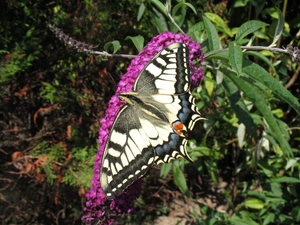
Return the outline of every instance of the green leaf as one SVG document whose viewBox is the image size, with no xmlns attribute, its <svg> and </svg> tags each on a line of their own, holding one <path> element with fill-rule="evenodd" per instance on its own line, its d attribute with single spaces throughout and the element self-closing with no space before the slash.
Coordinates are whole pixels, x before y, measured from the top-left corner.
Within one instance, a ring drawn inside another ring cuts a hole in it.
<svg viewBox="0 0 300 225">
<path fill-rule="evenodd" d="M 212 158 L 211 160 L 205 160 L 205 164 L 211 177 L 214 182 L 218 184 L 219 182 L 219 171 L 217 166 L 216 161 L 215 162 Z"/>
<path fill-rule="evenodd" d="M 202 33 L 204 29 L 204 25 L 202 21 L 200 22 L 199 22 L 195 24 L 189 29 L 188 34 L 191 38 L 191 39 L 195 40 L 199 43 L 203 43 L 204 42 L 203 37 L 203 33 Z"/>
<path fill-rule="evenodd" d="M 172 163 L 166 163 L 162 164 L 160 172 L 160 177 L 164 179 L 168 175 L 172 168 Z"/>
<path fill-rule="evenodd" d="M 247 6 L 248 1 L 246 0 L 235 0 L 233 6 L 234 8 L 243 7 Z"/>
<path fill-rule="evenodd" d="M 206 60 L 211 59 L 219 59 L 224 61 L 224 63 L 229 61 L 229 51 L 224 49 L 224 50 L 221 51 L 219 50 L 214 51 L 206 53 L 204 57 Z"/>
<path fill-rule="evenodd" d="M 216 50 L 220 50 L 221 49 L 221 45 L 219 39 L 218 33 L 214 26 L 210 21 L 210 20 L 205 17 L 203 17 L 203 20 L 206 33 L 207 33 L 209 46 L 208 47 L 210 51 Z"/>
<path fill-rule="evenodd" d="M 155 14 L 151 17 L 151 21 L 153 25 L 154 25 L 156 29 L 157 27 L 158 32 L 161 33 L 168 30 L 168 26 L 165 18 L 164 15 L 154 8 L 152 9 L 154 13 Z"/>
<path fill-rule="evenodd" d="M 183 193 L 187 196 L 189 196 L 190 195 L 186 181 L 185 177 L 182 171 L 179 166 L 176 165 L 176 163 L 173 163 L 172 170 L 174 178 L 174 183 L 179 187 L 182 192 Z"/>
<path fill-rule="evenodd" d="M 168 13 L 166 8 L 164 4 L 163 4 L 158 0 L 151 0 L 150 2 L 154 4 L 165 16 L 168 16 Z"/>
<path fill-rule="evenodd" d="M 207 156 L 211 156 L 211 149 L 207 147 L 202 146 L 198 146 L 200 147 L 197 147 L 194 149 L 193 150 L 190 154 L 190 155 L 198 158 L 200 157 Z"/>
<path fill-rule="evenodd" d="M 263 223 L 263 225 L 267 225 L 271 224 L 275 221 L 275 217 L 276 217 L 275 213 L 269 212 L 268 212 L 264 218 Z"/>
<path fill-rule="evenodd" d="M 286 202 L 286 200 L 282 198 L 268 197 L 266 197 L 266 204 L 270 204 L 268 205 L 273 204 L 282 204 Z"/>
<path fill-rule="evenodd" d="M 52 186 L 54 181 L 57 177 L 53 172 L 53 169 L 50 162 L 47 162 L 44 166 L 43 168 L 47 178 L 47 182 L 49 182 Z"/>
<path fill-rule="evenodd" d="M 235 39 L 238 44 L 242 44 L 242 42 L 243 38 L 259 29 L 265 26 L 267 26 L 267 24 L 263 22 L 256 20 L 253 20 L 249 21 L 245 22 L 247 23 L 242 24 L 238 30 L 237 35 L 236 33 Z"/>
<path fill-rule="evenodd" d="M 283 87 L 281 83 L 279 82 L 274 78 L 264 69 L 257 64 L 254 63 L 248 60 L 244 60 L 243 74 L 244 76 L 253 78 L 254 80 L 253 84 L 258 86 L 259 87 L 263 90 L 271 89 L 277 96 L 287 103 L 293 108 L 295 109 L 298 114 L 300 114 L 300 105 L 297 99 L 292 95 L 290 91 Z"/>
<path fill-rule="evenodd" d="M 178 4 L 173 8 L 172 12 L 172 16 L 176 22 L 179 27 L 181 27 L 185 20 L 186 14 L 186 7 L 184 3 L 180 3 Z M 178 29 L 179 28 L 175 27 L 175 25 L 173 29 L 177 31 Z M 180 12 L 178 14 L 177 12 L 180 8 Z"/>
<path fill-rule="evenodd" d="M 235 216 L 232 216 L 228 221 L 231 223 L 229 224 L 238 225 L 260 225 L 252 220 L 253 219 L 248 218 L 244 218 L 242 219 L 237 216 L 233 215 Z"/>
<path fill-rule="evenodd" d="M 239 89 L 229 78 L 225 76 L 222 84 L 225 90 L 230 102 L 230 104 L 233 110 L 236 114 L 238 118 L 240 123 L 243 123 L 246 127 L 247 131 L 249 132 L 252 137 L 257 137 L 256 132 L 256 128 L 253 120 L 241 95 L 241 93 Z"/>
<path fill-rule="evenodd" d="M 300 179 L 294 178 L 295 177 L 291 177 L 281 176 L 283 177 L 276 178 L 272 180 L 272 182 L 276 182 L 281 183 L 285 182 L 290 183 L 300 183 Z"/>
<path fill-rule="evenodd" d="M 137 21 L 139 21 L 143 15 L 145 11 L 146 7 L 144 3 L 140 3 L 142 4 L 139 6 L 137 17 Z"/>
<path fill-rule="evenodd" d="M 213 96 L 212 95 L 214 89 L 214 85 L 215 83 L 213 79 L 212 80 L 212 75 L 210 71 L 207 71 L 207 72 L 204 78 L 204 83 L 205 89 L 206 89 L 209 96 Z"/>
<path fill-rule="evenodd" d="M 247 51 L 243 53 L 244 55 L 245 56 L 249 55 L 254 56 L 260 59 L 264 62 L 272 69 L 276 76 L 277 78 L 278 76 L 277 71 L 271 61 L 266 57 L 262 54 L 258 52 L 252 51 Z"/>
<path fill-rule="evenodd" d="M 275 136 L 276 140 L 280 143 L 281 149 L 285 149 L 284 153 L 288 156 L 292 156 L 292 152 L 290 147 L 287 141 L 282 135 L 282 133 L 274 116 L 270 110 L 266 101 L 265 100 L 264 95 L 259 88 L 258 89 L 255 85 L 251 85 L 252 81 L 242 79 L 234 75 L 229 71 L 225 74 L 248 96 L 248 98 L 252 100 L 253 103 L 261 113 L 266 121 L 269 127 Z M 256 73 L 253 71 L 251 71 L 251 73 Z"/>
<path fill-rule="evenodd" d="M 288 170 L 293 167 L 298 163 L 299 159 L 300 158 L 295 158 L 293 159 L 289 159 L 285 167 L 285 170 Z"/>
<path fill-rule="evenodd" d="M 124 39 L 127 40 L 131 40 L 135 46 L 138 51 L 141 51 L 143 49 L 144 45 L 144 37 L 140 35 L 136 36 L 128 36 Z"/>
<path fill-rule="evenodd" d="M 254 209 L 262 209 L 264 206 L 264 202 L 260 201 L 262 200 L 256 199 L 248 199 L 244 201 L 244 205 L 247 207 Z"/>
<path fill-rule="evenodd" d="M 176 13 L 178 10 L 180 8 L 184 6 L 186 6 L 192 9 L 195 14 L 197 15 L 197 12 L 193 5 L 189 3 L 185 2 L 181 3 L 177 3 L 179 4 L 175 5 L 172 11 L 172 15 L 176 15 Z"/>
<path fill-rule="evenodd" d="M 278 19 L 276 28 L 273 36 L 273 40 L 271 45 L 270 46 L 270 47 L 275 46 L 276 46 L 276 43 L 281 36 L 282 33 L 284 28 L 284 18 L 282 12 L 277 8 L 276 8 L 278 15 Z"/>
<path fill-rule="evenodd" d="M 285 114 L 282 109 L 274 109 L 276 110 L 272 110 L 272 112 L 275 116 L 279 118 L 283 118 Z"/>
<path fill-rule="evenodd" d="M 220 30 L 225 33 L 231 37 L 233 36 L 233 35 L 227 24 L 225 22 L 219 15 L 213 13 L 207 12 L 206 11 L 205 15 L 208 19 L 214 23 L 215 23 L 218 28 L 218 30 Z"/>
<path fill-rule="evenodd" d="M 243 55 L 242 51 L 240 46 L 233 42 L 230 42 L 229 45 L 229 59 L 230 65 L 231 65 L 233 70 L 239 75 L 242 73 Z"/>
<path fill-rule="evenodd" d="M 109 52 L 109 48 L 112 47 L 113 47 L 113 54 L 117 52 L 120 48 L 121 47 L 120 42 L 115 40 L 116 41 L 108 42 L 104 45 L 104 50 L 108 52 Z"/>
</svg>

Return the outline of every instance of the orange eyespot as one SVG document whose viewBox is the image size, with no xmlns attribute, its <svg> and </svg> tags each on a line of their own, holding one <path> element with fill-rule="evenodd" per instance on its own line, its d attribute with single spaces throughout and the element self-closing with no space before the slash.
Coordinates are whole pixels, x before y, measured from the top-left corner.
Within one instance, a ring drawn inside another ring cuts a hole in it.
<svg viewBox="0 0 300 225">
<path fill-rule="evenodd" d="M 179 121 L 175 121 L 177 122 L 174 122 L 172 126 L 174 131 L 179 135 L 181 136 L 185 136 L 184 133 L 186 133 L 186 128 L 184 124 Z"/>
</svg>

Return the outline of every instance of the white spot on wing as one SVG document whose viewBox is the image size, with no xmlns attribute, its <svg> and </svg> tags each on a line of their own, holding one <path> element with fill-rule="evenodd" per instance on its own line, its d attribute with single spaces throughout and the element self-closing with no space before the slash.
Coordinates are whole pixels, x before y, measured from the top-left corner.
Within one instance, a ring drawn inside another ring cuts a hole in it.
<svg viewBox="0 0 300 225">
<path fill-rule="evenodd" d="M 132 140 L 132 135 L 129 139 L 128 137 L 128 146 L 130 150 L 134 156 L 135 157 L 139 154 L 141 153 L 140 150 L 135 141 Z"/>
<path fill-rule="evenodd" d="M 152 165 L 154 161 L 154 158 L 152 156 L 150 159 L 149 157 L 148 164 L 148 165 Z"/>
<path fill-rule="evenodd" d="M 109 183 L 113 180 L 112 177 L 113 176 L 107 176 L 107 183 Z M 102 182 L 101 185 L 102 187 Z"/>
<path fill-rule="evenodd" d="M 130 163 L 132 160 L 134 160 L 135 156 L 133 154 L 131 150 L 127 145 L 125 148 L 125 153 Z"/>
<path fill-rule="evenodd" d="M 175 91 L 173 90 L 175 89 L 173 88 L 169 89 L 158 89 L 159 94 L 167 94 L 165 95 L 169 94 L 173 94 Z"/>
<path fill-rule="evenodd" d="M 165 80 L 157 79 L 159 80 L 155 80 L 155 82 L 156 88 L 160 89 L 164 89 L 171 90 L 173 92 L 175 92 L 175 83 L 176 81 Z"/>
<path fill-rule="evenodd" d="M 117 173 L 116 169 L 113 163 L 110 163 L 110 165 L 111 171 L 113 175 L 116 175 Z"/>
<path fill-rule="evenodd" d="M 161 58 L 157 58 L 156 61 L 163 66 L 167 66 L 167 65 L 166 61 Z"/>
<path fill-rule="evenodd" d="M 107 168 L 109 165 L 109 161 L 106 159 L 105 159 L 102 164 L 102 168 L 103 167 Z"/>
<path fill-rule="evenodd" d="M 121 158 L 121 160 L 123 167 L 128 166 L 126 165 L 130 165 L 129 164 L 128 160 L 126 156 L 126 152 L 123 152 L 120 158 Z"/>
<path fill-rule="evenodd" d="M 171 69 L 176 69 L 177 67 L 175 63 L 169 63 L 166 67 L 166 68 Z"/>
<path fill-rule="evenodd" d="M 153 124 L 149 121 L 145 119 L 140 118 L 140 121 L 143 128 L 146 132 L 148 137 L 151 138 L 157 138 L 158 134 L 158 133 Z"/>
<path fill-rule="evenodd" d="M 148 168 L 148 165 L 143 165 L 145 166 L 141 166 L 143 167 L 140 169 L 145 170 Z"/>
<path fill-rule="evenodd" d="M 109 148 L 108 151 L 109 154 L 114 157 L 119 157 L 121 154 L 121 152 L 117 150 L 116 150 L 113 148 Z"/>
<path fill-rule="evenodd" d="M 124 146 L 127 140 L 127 138 L 126 134 L 121 133 L 114 130 L 113 130 L 110 136 L 110 140 L 117 140 L 119 145 Z"/>
<path fill-rule="evenodd" d="M 162 73 L 162 69 L 161 69 L 153 64 L 149 64 L 146 69 L 148 71 L 155 76 L 158 76 Z"/>
<path fill-rule="evenodd" d="M 159 78 L 162 79 L 167 80 L 171 80 L 176 81 L 176 70 L 175 68 L 173 69 L 168 69 L 164 70 L 162 74 L 161 74 Z"/>
<path fill-rule="evenodd" d="M 118 163 L 115 164 L 115 165 L 118 172 L 122 170 L 124 168 Z"/>
<path fill-rule="evenodd" d="M 169 95 L 165 95 L 158 94 L 154 95 L 151 97 L 156 101 L 161 103 L 166 104 L 172 103 L 174 99 L 173 98 L 173 97 Z"/>
</svg>

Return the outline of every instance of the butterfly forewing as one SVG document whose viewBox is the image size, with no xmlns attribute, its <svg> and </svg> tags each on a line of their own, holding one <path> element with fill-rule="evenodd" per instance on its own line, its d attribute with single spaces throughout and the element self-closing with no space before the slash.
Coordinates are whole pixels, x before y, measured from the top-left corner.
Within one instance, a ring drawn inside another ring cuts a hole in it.
<svg viewBox="0 0 300 225">
<path fill-rule="evenodd" d="M 145 95 L 148 94 L 167 94 L 171 95 L 184 93 L 188 91 L 190 86 L 190 70 L 188 65 L 189 61 L 189 54 L 188 49 L 186 45 L 181 43 L 173 43 L 164 49 L 159 53 L 148 63 L 144 69 L 140 74 L 137 79 L 134 85 L 133 90 L 134 92 L 138 92 Z"/>
<path fill-rule="evenodd" d="M 190 85 L 189 53 L 186 45 L 181 43 L 173 43 L 154 56 L 138 76 L 133 86 L 132 92 L 119 94 L 119 98 L 123 99 L 126 103 L 122 108 L 115 119 L 105 146 L 101 169 L 100 180 L 102 188 L 108 199 L 112 199 L 147 172 L 151 167 L 153 163 L 161 163 L 168 162 L 172 159 L 180 157 L 184 157 L 191 161 L 186 151 L 186 147 L 188 132 L 201 117 L 194 104 L 194 99 L 189 91 Z"/>
<path fill-rule="evenodd" d="M 149 139 L 144 130 L 139 122 L 137 113 L 136 112 L 131 105 L 125 105 L 120 111 L 112 127 L 105 149 L 102 162 L 102 165 L 100 178 L 101 186 L 108 199 L 112 199 L 119 194 L 128 186 L 147 172 L 153 163 L 155 155 L 154 150 L 150 143 Z"/>
</svg>

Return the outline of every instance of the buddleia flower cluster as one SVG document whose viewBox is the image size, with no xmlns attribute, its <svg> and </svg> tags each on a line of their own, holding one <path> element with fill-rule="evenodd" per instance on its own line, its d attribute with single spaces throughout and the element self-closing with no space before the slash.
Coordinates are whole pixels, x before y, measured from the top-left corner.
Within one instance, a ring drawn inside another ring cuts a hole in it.
<svg viewBox="0 0 300 225">
<path fill-rule="evenodd" d="M 286 48 L 287 53 L 289 54 L 293 62 L 297 62 L 295 63 L 300 64 L 300 49 L 297 48 L 299 47 L 293 47 L 292 45 L 288 45 Z"/>
<path fill-rule="evenodd" d="M 74 49 L 79 52 L 86 52 L 88 53 L 93 50 L 96 46 L 92 45 L 82 42 L 78 41 L 71 37 L 65 34 L 62 30 L 58 28 L 53 25 L 49 25 L 49 26 L 51 30 L 57 38 L 63 42 L 64 42 L 65 45 L 73 49 Z"/>
<path fill-rule="evenodd" d="M 188 46 L 190 54 L 189 55 L 189 59 L 191 71 L 191 88 L 198 86 L 203 78 L 203 70 L 200 64 L 203 62 L 203 53 L 201 47 L 197 42 L 190 40 L 189 36 L 182 34 L 176 34 L 169 32 L 165 32 L 163 33 L 152 38 L 152 39 L 140 53 L 131 62 L 127 69 L 127 73 L 123 75 L 118 85 L 115 95 L 110 99 L 105 116 L 101 121 L 101 127 L 99 133 L 99 139 L 100 147 L 96 155 L 92 180 L 90 189 L 86 195 L 87 201 L 84 210 L 87 214 L 81 218 L 85 224 L 118 224 L 116 219 L 123 214 L 130 214 L 133 210 L 134 200 L 140 196 L 141 192 L 141 178 L 128 187 L 123 193 L 112 200 L 108 200 L 101 188 L 100 179 L 100 175 L 102 159 L 104 152 L 105 144 L 109 135 L 110 130 L 117 115 L 120 109 L 125 103 L 118 98 L 119 93 L 130 92 L 137 77 L 147 64 L 156 54 L 167 46 L 175 42 L 184 43 Z"/>
</svg>

